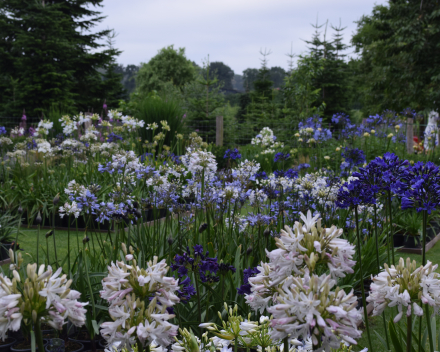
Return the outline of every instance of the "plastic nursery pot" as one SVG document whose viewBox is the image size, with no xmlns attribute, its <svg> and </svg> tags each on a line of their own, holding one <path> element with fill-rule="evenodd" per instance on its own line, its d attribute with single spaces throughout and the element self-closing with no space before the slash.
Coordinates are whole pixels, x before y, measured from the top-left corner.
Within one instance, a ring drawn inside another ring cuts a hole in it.
<svg viewBox="0 0 440 352">
<path fill-rule="evenodd" d="M 11 346 L 10 349 L 11 352 L 31 352 L 31 341 L 30 339 L 28 340 L 23 340 L 19 341 Z M 48 342 L 48 340 L 47 339 L 43 339 L 43 346 L 46 346 Z M 36 350 L 38 350 L 38 346 L 36 346 Z"/>
<path fill-rule="evenodd" d="M 416 236 L 408 235 L 405 242 L 405 247 L 408 248 L 419 248 L 421 244 L 420 240 L 420 236 Z"/>
<path fill-rule="evenodd" d="M 92 350 L 92 341 L 87 331 L 85 330 L 81 330 L 79 331 L 74 333 L 69 336 L 68 340 L 74 342 L 78 342 L 82 344 L 84 348 L 84 350 Z M 95 347 L 97 348 L 101 347 L 99 345 L 99 339 L 96 338 L 96 335 L 95 337 Z"/>
<path fill-rule="evenodd" d="M 49 352 L 65 352 L 65 341 L 62 339 L 56 338 L 52 338 L 54 339 L 50 339 L 48 344 L 45 346 L 45 350 Z"/>
<path fill-rule="evenodd" d="M 101 339 L 99 342 L 99 346 L 101 349 L 105 349 L 107 345 L 107 341 L 105 339 Z"/>
<path fill-rule="evenodd" d="M 69 341 L 65 344 L 64 349 L 62 352 L 81 352 L 84 350 L 84 346 L 79 342 Z M 49 344 L 45 346 L 45 348 L 46 352 L 61 352 L 58 350 L 54 350 L 54 351 L 50 349 L 50 344 Z"/>
<path fill-rule="evenodd" d="M 14 338 L 10 337 L 3 341 L 0 340 L 0 352 L 8 352 L 10 351 L 10 347 L 18 341 Z"/>
<path fill-rule="evenodd" d="M 402 234 L 401 234 L 398 233 L 393 235 L 393 243 L 394 247 L 403 247 L 405 244 L 405 236 Z"/>
</svg>

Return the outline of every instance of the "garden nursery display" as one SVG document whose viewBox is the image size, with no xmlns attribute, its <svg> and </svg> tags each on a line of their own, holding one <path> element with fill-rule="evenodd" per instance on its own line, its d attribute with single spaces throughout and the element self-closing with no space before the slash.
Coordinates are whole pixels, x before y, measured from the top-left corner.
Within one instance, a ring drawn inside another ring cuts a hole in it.
<svg viewBox="0 0 440 352">
<path fill-rule="evenodd" d="M 43 119 L 35 126 L 26 126 L 26 117 L 13 129 L 0 128 L 0 228 L 3 262 L 0 283 L 0 351 L 77 351 L 87 350 L 163 352 L 242 351 L 434 351 L 440 348 L 437 317 L 440 306 L 440 279 L 437 264 L 427 260 L 426 252 L 437 239 L 440 201 L 440 168 L 436 134 L 407 149 L 407 124 L 416 114 L 408 109 L 399 114 L 387 110 L 355 125 L 346 114 L 334 114 L 331 126 L 315 115 L 301 122 L 288 140 L 278 139 L 269 127 L 255 132 L 250 145 L 223 147 L 206 143 L 195 131 L 177 131 L 164 120 L 149 124 L 111 109 L 106 116 L 83 114 L 63 117 L 57 122 L 63 133 L 55 133 L 54 121 Z M 409 248 L 421 251 L 419 263 L 400 252 Z M 32 228 L 33 249 L 23 246 L 29 239 Z"/>
</svg>

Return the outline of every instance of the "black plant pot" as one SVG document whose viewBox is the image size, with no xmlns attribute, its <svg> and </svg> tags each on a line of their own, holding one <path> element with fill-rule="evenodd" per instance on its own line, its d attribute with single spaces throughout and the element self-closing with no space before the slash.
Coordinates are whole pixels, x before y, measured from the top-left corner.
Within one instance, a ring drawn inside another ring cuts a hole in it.
<svg viewBox="0 0 440 352">
<path fill-rule="evenodd" d="M 421 245 L 420 236 L 415 236 L 409 235 L 406 237 L 405 246 L 406 248 L 410 248 L 412 249 L 416 248 L 420 248 Z"/>
<path fill-rule="evenodd" d="M 1 243 L 0 246 L 0 260 L 4 260 L 9 259 L 9 250 L 11 247 L 11 243 Z"/>
<path fill-rule="evenodd" d="M 8 352 L 10 351 L 10 347 L 16 343 L 18 341 L 14 338 L 10 337 L 3 342 L 4 341 L 0 341 L 0 352 Z"/>
<path fill-rule="evenodd" d="M 74 349 L 69 348 L 69 351 L 72 352 L 82 352 L 84 349 L 84 347 L 82 343 L 75 341 L 69 341 L 68 344 L 74 344 L 78 346 L 76 347 L 78 348 Z M 50 344 L 47 344 L 45 347 L 45 351 L 47 352 L 51 352 L 51 350 L 49 348 Z M 65 346 L 65 350 L 67 350 L 67 346 Z"/>
<path fill-rule="evenodd" d="M 17 345 L 24 341 L 22 340 L 17 342 L 10 347 L 10 351 L 13 352 L 31 352 L 31 348 L 29 345 L 29 348 L 18 348 Z M 44 339 L 43 340 L 43 344 L 44 348 L 48 343 L 48 340 Z M 36 346 L 36 350 L 38 350 L 38 346 Z"/>
<path fill-rule="evenodd" d="M 72 334 L 68 339 L 70 341 L 82 343 L 84 350 L 92 350 L 93 347 L 92 344 L 93 341 L 90 339 L 88 334 L 85 330 L 81 330 L 81 331 Z M 99 340 L 95 339 L 95 348 L 99 348 Z"/>
<path fill-rule="evenodd" d="M 405 244 L 405 236 L 402 234 L 394 234 L 393 237 L 393 243 L 394 247 L 403 247 Z"/>
</svg>

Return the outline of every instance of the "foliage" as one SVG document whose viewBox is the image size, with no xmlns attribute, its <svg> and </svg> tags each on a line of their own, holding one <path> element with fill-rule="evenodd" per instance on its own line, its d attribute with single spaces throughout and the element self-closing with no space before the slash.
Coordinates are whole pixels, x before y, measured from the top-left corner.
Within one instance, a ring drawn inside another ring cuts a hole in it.
<svg viewBox="0 0 440 352">
<path fill-rule="evenodd" d="M 437 53 L 440 36 L 439 18 L 440 14 L 440 4 L 435 0 L 426 0 L 421 2 L 397 0 L 391 1 L 385 5 L 376 5 L 370 15 L 362 17 L 358 22 L 357 32 L 352 39 L 353 44 L 360 55 L 359 74 L 356 82 L 362 95 L 363 107 L 364 111 L 376 113 L 386 108 L 398 111 L 408 106 L 419 111 L 427 109 L 437 109 L 440 102 L 439 75 L 439 58 Z"/>
<path fill-rule="evenodd" d="M 2 79 L 0 85 L 0 112 L 11 115 L 19 115 L 24 107 L 30 116 L 48 112 L 53 104 L 60 104 L 72 112 L 80 110 L 85 111 L 89 108 L 99 109 L 104 99 L 109 83 L 113 87 L 120 86 L 120 82 L 103 81 L 99 69 L 107 70 L 120 52 L 113 48 L 102 50 L 102 45 L 98 41 L 109 34 L 112 30 L 105 30 L 94 33 L 88 33 L 102 18 L 99 13 L 89 6 L 100 6 L 102 0 L 94 1 L 83 1 L 79 4 L 71 1 L 59 2 L 44 2 L 25 1 L 7 0 L 0 3 L 0 30 L 2 34 L 0 44 L 0 70 Z M 109 94 L 106 99 L 113 99 Z"/>
<path fill-rule="evenodd" d="M 142 94 L 146 94 L 153 90 L 160 90 L 165 82 L 170 82 L 181 89 L 185 84 L 194 80 L 196 72 L 194 66 L 191 61 L 186 58 L 185 53 L 185 48 L 174 49 L 174 44 L 165 48 L 163 48 L 147 63 L 142 64 L 136 76 L 136 83 L 137 91 Z"/>
</svg>

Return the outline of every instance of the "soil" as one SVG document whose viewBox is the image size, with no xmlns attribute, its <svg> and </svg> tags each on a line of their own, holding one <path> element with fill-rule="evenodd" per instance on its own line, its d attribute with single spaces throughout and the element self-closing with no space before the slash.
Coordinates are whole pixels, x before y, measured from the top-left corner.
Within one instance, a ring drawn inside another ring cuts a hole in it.
<svg viewBox="0 0 440 352">
<path fill-rule="evenodd" d="M 90 336 L 88 332 L 86 330 L 82 330 L 69 336 L 72 339 L 83 341 L 90 340 Z M 99 341 L 99 340 L 100 339 L 96 340 Z"/>
<path fill-rule="evenodd" d="M 29 340 L 22 340 L 13 346 L 14 349 L 19 350 L 30 350 L 31 348 L 31 341 Z M 36 349 L 38 349 L 38 347 L 36 344 Z"/>
<path fill-rule="evenodd" d="M 81 347 L 81 345 L 79 343 L 71 341 L 68 341 L 65 345 L 65 352 L 71 352 L 79 350 Z"/>
<path fill-rule="evenodd" d="M 0 340 L 0 346 L 6 345 L 11 343 L 15 340 L 12 338 L 8 338 L 4 341 Z"/>
</svg>

